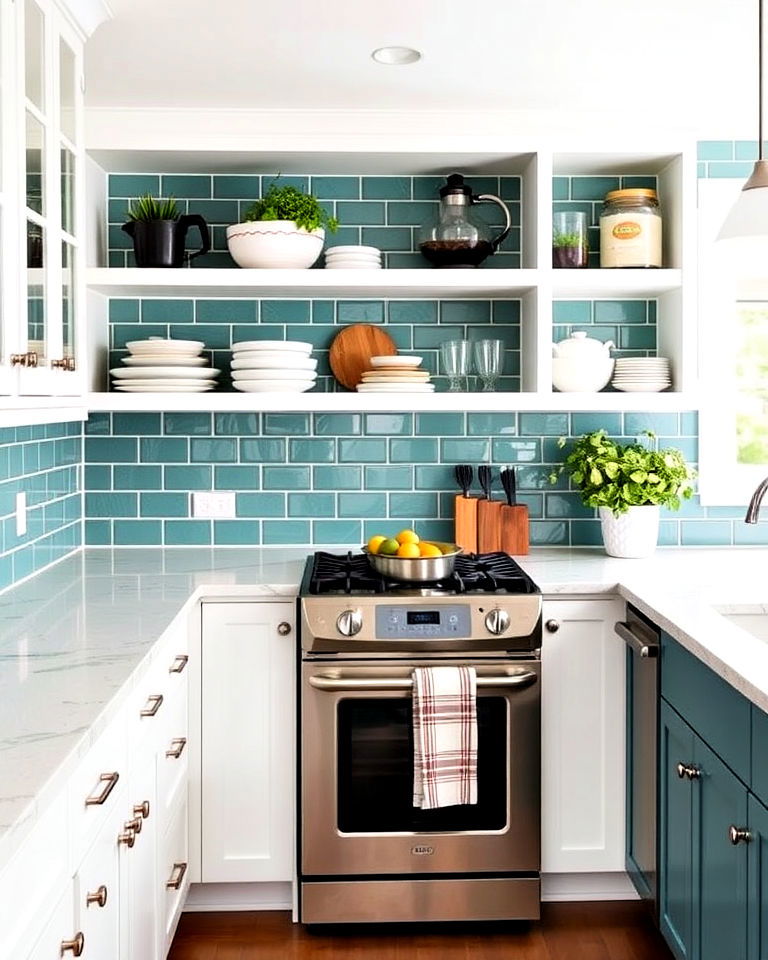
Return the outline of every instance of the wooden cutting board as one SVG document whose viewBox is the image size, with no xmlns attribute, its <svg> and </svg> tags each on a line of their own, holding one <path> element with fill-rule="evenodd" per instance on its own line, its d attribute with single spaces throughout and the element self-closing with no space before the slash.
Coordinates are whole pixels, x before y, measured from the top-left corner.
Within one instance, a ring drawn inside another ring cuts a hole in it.
<svg viewBox="0 0 768 960">
<path fill-rule="evenodd" d="M 367 324 L 354 324 L 344 328 L 335 338 L 330 345 L 329 361 L 332 372 L 337 381 L 350 390 L 354 390 L 361 381 L 362 373 L 371 369 L 370 359 L 374 356 L 393 355 L 397 354 L 397 346 L 391 337 L 380 327 Z"/>
</svg>

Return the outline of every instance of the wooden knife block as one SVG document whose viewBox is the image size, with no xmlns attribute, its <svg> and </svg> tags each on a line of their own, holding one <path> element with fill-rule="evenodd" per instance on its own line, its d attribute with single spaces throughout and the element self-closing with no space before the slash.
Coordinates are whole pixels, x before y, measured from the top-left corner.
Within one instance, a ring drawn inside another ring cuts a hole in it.
<svg viewBox="0 0 768 960">
<path fill-rule="evenodd" d="M 501 506 L 500 527 L 501 544 L 500 549 L 510 554 L 517 555 L 529 554 L 529 515 L 527 506 L 518 504 L 513 506 L 505 504 Z"/>
<path fill-rule="evenodd" d="M 502 502 L 485 499 L 479 499 L 477 509 L 477 534 L 478 552 L 483 553 L 501 551 L 501 516 Z"/>
<path fill-rule="evenodd" d="M 465 553 L 476 553 L 478 549 L 477 540 L 477 517 L 478 499 L 474 497 L 465 497 L 461 494 L 455 497 L 455 527 L 454 542 L 463 549 Z"/>
</svg>

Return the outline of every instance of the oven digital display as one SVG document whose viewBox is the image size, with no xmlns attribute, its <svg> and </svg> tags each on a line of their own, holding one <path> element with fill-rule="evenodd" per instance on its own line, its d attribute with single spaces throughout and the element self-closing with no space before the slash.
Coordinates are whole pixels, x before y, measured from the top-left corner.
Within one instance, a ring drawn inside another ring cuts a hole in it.
<svg viewBox="0 0 768 960">
<path fill-rule="evenodd" d="M 407 625 L 420 625 L 424 624 L 431 625 L 440 625 L 440 611 L 409 611 L 407 613 Z"/>
</svg>

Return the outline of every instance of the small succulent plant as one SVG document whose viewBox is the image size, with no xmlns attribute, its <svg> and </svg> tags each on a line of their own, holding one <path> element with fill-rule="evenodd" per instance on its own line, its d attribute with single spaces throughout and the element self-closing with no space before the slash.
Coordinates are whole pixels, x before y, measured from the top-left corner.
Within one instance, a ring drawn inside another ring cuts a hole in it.
<svg viewBox="0 0 768 960">
<path fill-rule="evenodd" d="M 166 199 L 155 198 L 150 194 L 145 194 L 134 201 L 128 207 L 127 216 L 130 221 L 139 221 L 143 222 L 179 219 L 181 212 L 174 197 L 170 197 Z"/>
</svg>

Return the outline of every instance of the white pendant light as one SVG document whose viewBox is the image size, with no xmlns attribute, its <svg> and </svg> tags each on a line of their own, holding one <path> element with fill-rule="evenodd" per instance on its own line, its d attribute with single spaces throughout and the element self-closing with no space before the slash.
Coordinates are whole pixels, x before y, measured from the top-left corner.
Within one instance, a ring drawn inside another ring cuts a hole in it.
<svg viewBox="0 0 768 960">
<path fill-rule="evenodd" d="M 744 185 L 738 199 L 722 225 L 717 239 L 729 241 L 750 241 L 761 240 L 768 241 L 768 161 L 764 160 L 763 133 L 763 0 L 758 0 L 758 36 L 759 40 L 758 73 L 758 113 L 758 159 L 755 163 L 752 173 Z"/>
</svg>

